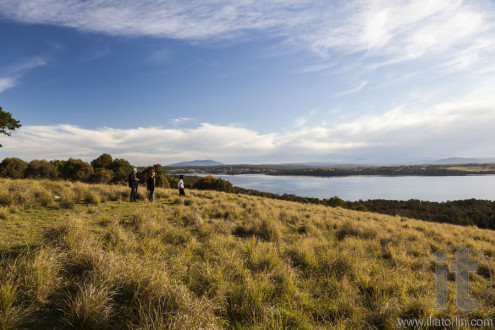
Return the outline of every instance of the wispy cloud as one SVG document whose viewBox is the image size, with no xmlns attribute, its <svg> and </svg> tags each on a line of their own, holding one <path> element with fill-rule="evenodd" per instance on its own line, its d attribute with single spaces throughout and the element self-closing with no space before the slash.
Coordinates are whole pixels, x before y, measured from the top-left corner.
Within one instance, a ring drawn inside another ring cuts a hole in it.
<svg viewBox="0 0 495 330">
<path fill-rule="evenodd" d="M 159 64 L 168 62 L 172 60 L 173 58 L 173 54 L 171 50 L 167 49 L 163 49 L 161 50 L 155 51 L 151 53 L 148 57 L 148 61 L 152 63 Z"/>
<path fill-rule="evenodd" d="M 328 63 L 316 64 L 303 67 L 298 69 L 293 72 L 297 73 L 309 73 L 323 71 L 328 70 L 336 66 L 337 62 L 333 61 L 335 62 Z"/>
<path fill-rule="evenodd" d="M 181 125 L 186 123 L 191 122 L 192 119 L 187 117 L 182 117 L 180 118 L 176 118 L 172 120 L 171 119 L 172 124 L 177 125 Z"/>
<path fill-rule="evenodd" d="M 81 62 L 88 62 L 100 59 L 111 55 L 112 54 L 112 50 L 108 47 L 102 47 L 100 48 L 99 48 L 92 50 L 90 54 L 84 57 L 79 61 Z"/>
<path fill-rule="evenodd" d="M 333 95 L 333 97 L 339 97 L 349 95 L 360 91 L 369 83 L 366 81 L 361 81 L 358 85 L 352 88 L 344 90 L 340 92 Z"/>
<path fill-rule="evenodd" d="M 274 1 L 269 0 L 249 1 L 235 1 L 197 0 L 185 1 L 175 0 L 159 2 L 153 1 L 138 2 L 129 0 L 90 0 L 86 1 L 28 0 L 23 1 L 8 0 L 0 2 L 0 14 L 20 22 L 52 24 L 70 27 L 85 31 L 99 32 L 113 35 L 152 36 L 195 41 L 239 38 L 251 31 L 263 31 L 270 36 L 283 38 L 287 44 L 327 57 L 337 52 L 343 54 L 365 53 L 368 58 L 385 57 L 392 63 L 408 61 L 430 56 L 434 56 L 443 62 L 456 59 L 465 50 L 495 40 L 495 23 L 493 7 L 489 2 L 449 0 L 420 1 L 414 0 L 388 0 L 372 1 L 356 0 L 341 2 L 298 0 Z M 318 65 L 306 69 L 312 71 L 326 68 Z M 469 63 L 469 59 L 462 62 L 464 66 Z"/>
<path fill-rule="evenodd" d="M 0 77 L 0 93 L 8 89 L 16 86 L 21 78 L 30 71 L 37 68 L 45 65 L 49 62 L 49 58 L 44 56 L 38 56 L 34 57 L 29 57 L 4 69 L 5 73 L 5 77 Z"/>
<path fill-rule="evenodd" d="M 11 67 L 9 71 L 13 74 L 22 74 L 33 69 L 44 66 L 48 63 L 49 59 L 47 56 L 37 56 L 33 57 L 29 57 L 15 64 Z"/>
</svg>

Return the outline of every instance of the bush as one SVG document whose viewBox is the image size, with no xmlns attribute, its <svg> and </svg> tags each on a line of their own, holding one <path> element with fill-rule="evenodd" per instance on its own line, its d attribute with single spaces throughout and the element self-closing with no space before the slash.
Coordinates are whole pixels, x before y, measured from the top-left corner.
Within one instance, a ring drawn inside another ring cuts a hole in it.
<svg viewBox="0 0 495 330">
<path fill-rule="evenodd" d="M 110 170 L 102 168 L 96 168 L 93 175 L 91 176 L 90 181 L 94 183 L 108 183 L 112 180 L 113 176 L 113 172 Z"/>
<path fill-rule="evenodd" d="M 93 167 L 88 163 L 84 162 L 80 159 L 69 158 L 67 161 L 63 161 L 63 166 L 61 169 L 61 173 L 62 178 L 74 181 L 88 181 L 91 176 L 93 175 L 94 171 Z"/>
<path fill-rule="evenodd" d="M 112 157 L 110 154 L 104 153 L 97 158 L 92 161 L 91 160 L 91 165 L 92 165 L 94 169 L 102 168 L 103 169 L 108 169 L 112 163 L 113 161 Z"/>
<path fill-rule="evenodd" d="M 337 196 L 334 196 L 327 200 L 325 200 L 325 205 L 333 207 L 336 207 L 347 208 L 347 206 L 346 202 Z"/>
<path fill-rule="evenodd" d="M 24 173 L 28 166 L 28 163 L 18 158 L 5 158 L 0 164 L 0 176 L 9 178 L 13 179 L 24 178 Z"/>
<path fill-rule="evenodd" d="M 204 177 L 199 179 L 198 181 L 194 183 L 193 187 L 194 189 L 205 190 L 212 190 L 228 192 L 233 192 L 234 190 L 232 184 L 228 181 L 220 179 L 216 179 L 214 176 L 210 175 Z"/>
<path fill-rule="evenodd" d="M 56 179 L 58 176 L 58 168 L 53 164 L 45 160 L 32 160 L 28 165 L 25 171 L 25 177 L 29 178 L 38 179 Z"/>
</svg>

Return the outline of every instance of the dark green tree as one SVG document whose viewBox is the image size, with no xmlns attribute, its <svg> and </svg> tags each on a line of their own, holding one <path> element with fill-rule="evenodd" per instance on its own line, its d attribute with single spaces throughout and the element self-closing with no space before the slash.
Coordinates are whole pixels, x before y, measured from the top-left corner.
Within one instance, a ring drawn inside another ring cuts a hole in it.
<svg viewBox="0 0 495 330">
<path fill-rule="evenodd" d="M 123 181 L 126 182 L 129 174 L 132 171 L 133 167 L 127 160 L 123 159 L 114 159 L 111 164 L 110 163 L 109 169 L 113 171 L 113 175 L 112 182 L 118 183 Z"/>
<path fill-rule="evenodd" d="M 5 158 L 0 164 L 0 176 L 9 178 L 14 179 L 22 178 L 24 177 L 24 173 L 27 167 L 28 167 L 28 163 L 18 158 L 13 157 L 15 158 Z"/>
<path fill-rule="evenodd" d="M 11 113 L 3 111 L 1 106 L 0 108 L 0 133 L 9 136 L 11 135 L 11 131 L 21 127 L 20 121 L 16 120 L 12 117 Z M 0 147 L 2 147 L 1 143 Z"/>
<path fill-rule="evenodd" d="M 93 175 L 94 171 L 93 167 L 89 163 L 85 162 L 80 159 L 69 158 L 65 163 L 61 171 L 62 178 L 74 181 L 89 181 L 90 177 Z"/>
<path fill-rule="evenodd" d="M 66 162 L 65 160 L 51 160 L 50 163 L 57 169 L 58 177 L 58 178 L 62 178 L 62 170 Z"/>
<path fill-rule="evenodd" d="M 112 180 L 113 176 L 113 172 L 111 170 L 103 168 L 96 168 L 93 175 L 91 176 L 90 181 L 96 183 L 108 183 Z"/>
<path fill-rule="evenodd" d="M 234 190 L 232 184 L 228 181 L 224 180 L 220 178 L 218 179 L 211 175 L 209 175 L 200 179 L 194 183 L 193 188 L 203 190 L 213 190 L 229 192 L 233 192 Z"/>
<path fill-rule="evenodd" d="M 155 164 L 146 168 L 142 171 L 138 173 L 139 179 L 140 177 L 141 182 L 147 182 L 148 178 L 151 176 L 151 172 L 155 170 L 155 185 L 156 187 L 165 188 L 170 188 L 169 182 L 168 181 L 166 177 L 166 172 L 162 165 L 160 164 Z"/>
<path fill-rule="evenodd" d="M 348 208 L 347 203 L 343 200 L 337 196 L 334 196 L 325 201 L 325 204 L 328 206 L 335 207 Z"/>
<path fill-rule="evenodd" d="M 106 153 L 105 153 L 103 154 L 102 154 L 97 158 L 92 161 L 91 160 L 91 164 L 95 170 L 98 168 L 103 168 L 108 169 L 109 167 L 112 163 L 113 159 L 111 155 Z"/>
<path fill-rule="evenodd" d="M 169 187 L 176 188 L 178 187 L 178 178 L 177 178 L 173 176 L 168 176 L 166 177 L 169 184 Z"/>
<path fill-rule="evenodd" d="M 40 179 L 40 178 L 51 179 L 56 179 L 58 176 L 58 167 L 54 164 L 45 160 L 32 160 L 28 165 L 25 173 L 25 177 L 31 178 L 35 178 Z"/>
</svg>

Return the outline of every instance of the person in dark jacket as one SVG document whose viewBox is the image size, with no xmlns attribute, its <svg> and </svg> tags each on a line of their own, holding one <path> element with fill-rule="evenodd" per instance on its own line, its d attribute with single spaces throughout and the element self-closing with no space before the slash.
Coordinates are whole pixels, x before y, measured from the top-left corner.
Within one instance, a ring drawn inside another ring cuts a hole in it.
<svg viewBox="0 0 495 330">
<path fill-rule="evenodd" d="M 149 202 L 153 202 L 154 200 L 155 181 L 155 172 L 153 171 L 148 179 L 147 186 L 147 188 L 149 192 Z"/>
<path fill-rule="evenodd" d="M 138 189 L 138 184 L 139 180 L 137 176 L 137 168 L 134 168 L 132 172 L 130 173 L 128 178 L 129 182 L 129 187 L 131 188 L 130 201 L 131 202 L 136 202 L 137 191 Z"/>
</svg>

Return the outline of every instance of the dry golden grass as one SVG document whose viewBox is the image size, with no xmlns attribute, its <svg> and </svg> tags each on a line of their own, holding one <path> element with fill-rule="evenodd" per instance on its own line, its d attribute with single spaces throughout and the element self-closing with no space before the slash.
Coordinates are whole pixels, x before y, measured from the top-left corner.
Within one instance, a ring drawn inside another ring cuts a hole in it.
<svg viewBox="0 0 495 330">
<path fill-rule="evenodd" d="M 127 202 L 129 188 L 123 187 L 61 182 L 18 180 L 2 180 L 0 191 L 1 284 L 0 289 L 0 327 L 4 329 L 21 327 L 34 329 L 60 327 L 105 329 L 110 328 L 148 329 L 279 328 L 391 329 L 396 327 L 397 318 L 440 316 L 423 295 L 421 284 L 422 267 L 434 251 L 450 244 L 468 246 L 484 254 L 488 264 L 473 279 L 484 285 L 495 262 L 495 236 L 491 230 L 432 223 L 396 217 L 226 193 L 188 190 L 186 198 L 177 198 L 175 190 L 159 190 L 154 204 L 142 200 L 132 204 Z M 491 295 L 486 303 L 471 316 L 478 318 L 495 318 L 495 299 Z M 481 300 L 483 292 L 473 292 Z M 53 195 L 66 197 L 54 200 Z"/>
</svg>

